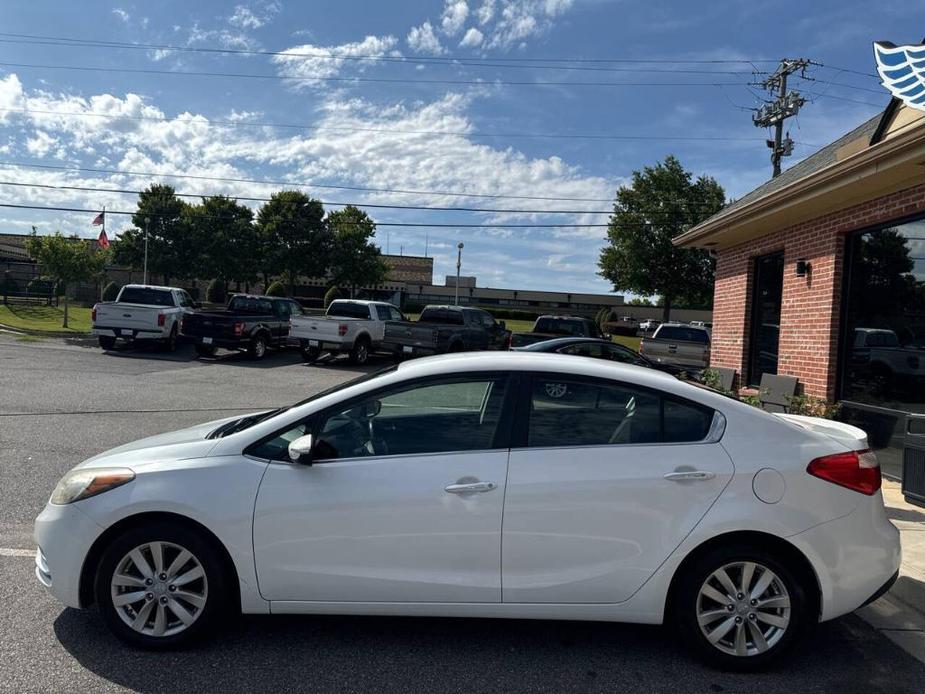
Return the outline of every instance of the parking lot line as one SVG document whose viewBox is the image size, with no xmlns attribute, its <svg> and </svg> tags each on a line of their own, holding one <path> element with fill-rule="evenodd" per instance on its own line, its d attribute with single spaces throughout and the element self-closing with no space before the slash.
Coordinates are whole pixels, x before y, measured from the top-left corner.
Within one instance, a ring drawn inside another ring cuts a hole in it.
<svg viewBox="0 0 925 694">
<path fill-rule="evenodd" d="M 11 548 L 6 548 L 0 547 L 0 557 L 27 557 L 34 558 L 36 555 L 36 550 L 31 549 Z"/>
</svg>

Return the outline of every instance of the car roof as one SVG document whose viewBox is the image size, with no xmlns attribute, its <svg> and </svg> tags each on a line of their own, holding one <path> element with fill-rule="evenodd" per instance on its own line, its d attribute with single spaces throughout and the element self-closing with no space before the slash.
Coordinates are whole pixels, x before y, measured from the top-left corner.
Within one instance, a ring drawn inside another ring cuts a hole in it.
<svg viewBox="0 0 925 694">
<path fill-rule="evenodd" d="M 121 288 L 143 289 L 147 289 L 169 291 L 177 290 L 178 291 L 186 291 L 181 288 L 177 287 L 163 286 L 157 285 L 135 284 L 126 284 Z"/>
<path fill-rule="evenodd" d="M 378 305 L 393 306 L 389 302 L 374 300 L 351 299 L 347 298 L 343 298 L 341 299 L 335 299 L 330 303 L 350 303 L 362 305 Z"/>
</svg>

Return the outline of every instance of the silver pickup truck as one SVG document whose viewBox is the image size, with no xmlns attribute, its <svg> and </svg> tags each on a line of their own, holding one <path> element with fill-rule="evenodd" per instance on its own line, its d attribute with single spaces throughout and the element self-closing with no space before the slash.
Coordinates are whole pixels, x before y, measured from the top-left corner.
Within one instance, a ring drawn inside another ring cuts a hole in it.
<svg viewBox="0 0 925 694">
<path fill-rule="evenodd" d="M 387 322 L 407 320 L 398 308 L 386 301 L 346 300 L 333 300 L 324 316 L 293 316 L 291 323 L 291 336 L 299 341 L 304 361 L 312 363 L 325 353 L 333 354 L 346 353 L 353 364 L 365 364 L 371 354 L 381 350 L 384 337 L 384 327 Z"/>
<path fill-rule="evenodd" d="M 696 371 L 709 367 L 711 336 L 710 331 L 704 327 L 675 323 L 666 323 L 659 326 L 651 337 L 645 337 L 641 340 L 639 352 L 651 361 L 662 364 L 672 364 L 687 367 Z"/>
</svg>

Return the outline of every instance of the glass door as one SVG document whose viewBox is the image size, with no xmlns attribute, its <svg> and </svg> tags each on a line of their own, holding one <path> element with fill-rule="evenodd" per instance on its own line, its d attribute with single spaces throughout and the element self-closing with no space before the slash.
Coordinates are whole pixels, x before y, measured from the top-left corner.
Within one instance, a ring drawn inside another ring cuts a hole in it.
<svg viewBox="0 0 925 694">
<path fill-rule="evenodd" d="M 763 373 L 776 374 L 778 361 L 784 261 L 783 251 L 756 258 L 752 300 L 752 310 L 748 372 L 748 385 L 759 386 Z"/>
</svg>

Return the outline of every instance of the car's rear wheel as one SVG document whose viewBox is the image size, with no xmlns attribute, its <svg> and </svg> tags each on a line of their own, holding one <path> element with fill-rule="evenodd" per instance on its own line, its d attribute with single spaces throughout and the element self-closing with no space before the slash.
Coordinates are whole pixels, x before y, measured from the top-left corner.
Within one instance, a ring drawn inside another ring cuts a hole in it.
<svg viewBox="0 0 925 694">
<path fill-rule="evenodd" d="M 762 549 L 743 545 L 721 548 L 710 552 L 697 559 L 681 578 L 674 602 L 675 616 L 682 638 L 698 657 L 712 665 L 728 670 L 745 671 L 760 670 L 770 665 L 792 647 L 812 621 L 808 588 L 794 570 L 774 555 Z"/>
<path fill-rule="evenodd" d="M 258 360 L 262 359 L 266 355 L 267 349 L 267 340 L 265 336 L 259 333 L 258 335 L 254 336 L 251 341 L 247 351 L 248 355 L 251 359 Z"/>
<path fill-rule="evenodd" d="M 228 599 L 227 579 L 220 554 L 206 538 L 189 528 L 164 522 L 156 522 L 128 530 L 116 538 L 103 553 L 95 581 L 96 602 L 106 624 L 117 637 L 134 646 L 152 649 L 165 649 L 184 645 L 208 632 L 222 618 L 233 611 Z"/>
<path fill-rule="evenodd" d="M 112 336 L 108 336 L 100 335 L 98 339 L 99 346 L 104 350 L 111 350 L 115 348 L 116 344 L 116 338 Z"/>
<path fill-rule="evenodd" d="M 178 338 L 178 333 L 176 325 L 171 329 L 169 336 L 164 340 L 163 345 L 164 350 L 168 352 L 175 352 L 177 348 Z"/>
<path fill-rule="evenodd" d="M 211 345 L 195 344 L 195 349 L 198 355 L 203 357 L 207 357 L 215 355 L 215 347 Z"/>
<path fill-rule="evenodd" d="M 352 364 L 363 365 L 368 361 L 370 352 L 370 343 L 368 339 L 363 337 L 357 339 L 350 352 L 349 358 Z"/>
<path fill-rule="evenodd" d="M 321 350 L 317 347 L 308 346 L 307 342 L 303 341 L 300 346 L 301 355 L 304 361 L 308 363 L 313 363 L 318 360 L 321 354 Z"/>
</svg>

